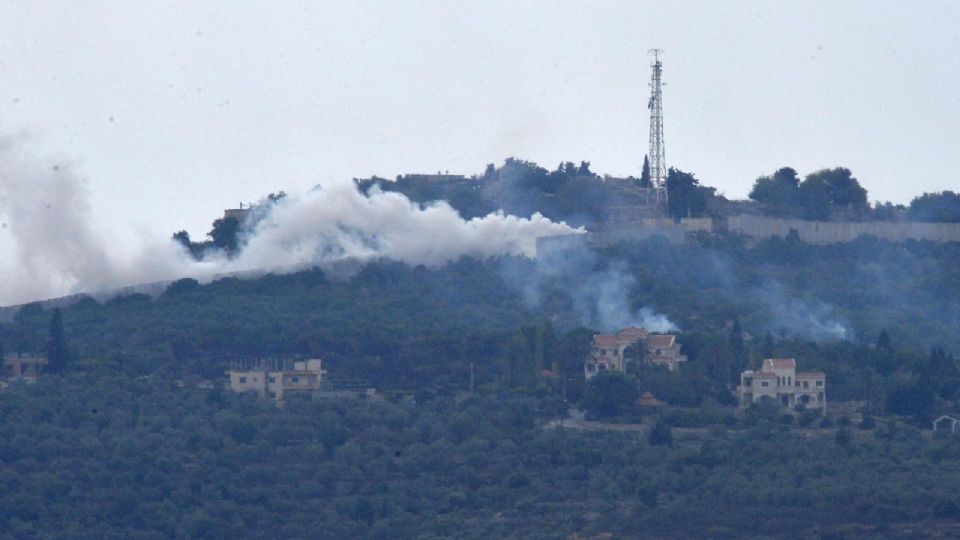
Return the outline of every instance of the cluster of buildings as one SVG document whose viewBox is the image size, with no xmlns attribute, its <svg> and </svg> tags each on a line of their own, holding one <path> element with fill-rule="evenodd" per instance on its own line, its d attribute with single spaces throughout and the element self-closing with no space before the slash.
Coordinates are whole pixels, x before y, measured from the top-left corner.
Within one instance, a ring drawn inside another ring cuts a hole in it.
<svg viewBox="0 0 960 540">
<path fill-rule="evenodd" d="M 612 334 L 598 334 L 593 337 L 591 350 L 584 363 L 584 371 L 587 381 L 603 371 L 626 373 L 630 365 L 661 365 L 674 372 L 687 358 L 681 351 L 681 347 L 674 334 L 651 334 L 641 328 L 631 327 Z M 797 371 L 796 359 L 765 359 L 759 370 L 748 370 L 741 373 L 740 384 L 737 390 L 740 405 L 744 407 L 756 402 L 769 401 L 782 406 L 826 410 L 826 376 L 825 372 Z M 664 405 L 651 395 L 645 395 L 646 403 L 640 404 L 648 408 Z"/>
<path fill-rule="evenodd" d="M 662 365 L 673 371 L 678 369 L 681 363 L 686 361 L 687 357 L 681 353 L 681 347 L 674 334 L 651 334 L 641 328 L 631 327 L 612 334 L 599 334 L 594 336 L 590 353 L 584 363 L 584 374 L 588 380 L 600 373 L 607 371 L 625 373 L 629 364 L 644 365 Z"/>
</svg>

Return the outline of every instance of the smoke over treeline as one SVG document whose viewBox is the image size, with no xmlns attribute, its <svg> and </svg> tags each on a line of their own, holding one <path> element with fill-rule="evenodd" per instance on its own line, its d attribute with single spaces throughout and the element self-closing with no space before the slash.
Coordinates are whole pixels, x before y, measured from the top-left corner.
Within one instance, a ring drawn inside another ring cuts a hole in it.
<svg viewBox="0 0 960 540">
<path fill-rule="evenodd" d="M 537 237 L 576 232 L 565 224 L 553 222 L 537 214 L 526 219 L 495 213 L 464 221 L 448 204 L 440 202 L 424 205 L 413 203 L 403 195 L 375 190 L 364 196 L 349 182 L 329 183 L 303 194 L 284 197 L 242 239 L 244 247 L 234 258 L 215 253 L 198 262 L 178 243 L 163 237 L 142 240 L 138 252 L 117 254 L 110 247 L 109 235 L 91 227 L 91 211 L 85 182 L 66 165 L 53 164 L 28 156 L 20 139 L 0 139 L 0 210 L 10 251 L 3 259 L 0 304 L 16 303 L 84 291 L 106 290 L 141 283 L 189 277 L 205 280 L 221 274 L 236 272 L 282 271 L 350 259 L 364 260 L 383 257 L 411 264 L 438 265 L 465 255 L 483 257 L 506 254 L 534 255 Z"/>
<path fill-rule="evenodd" d="M 717 331 L 737 318 L 750 333 L 813 339 L 873 339 L 882 329 L 927 343 L 957 347 L 956 327 L 960 327 L 960 295 L 956 245 L 915 242 L 899 244 L 864 238 L 848 244 L 809 246 L 796 239 L 770 239 L 753 246 L 733 236 L 695 239 L 681 246 L 656 238 L 598 249 L 581 246 L 542 254 L 533 260 L 537 238 L 575 232 L 571 227 L 534 214 L 527 218 L 494 213 L 465 220 L 445 202 L 413 202 L 402 193 L 383 191 L 372 185 L 360 192 L 351 182 L 330 183 L 306 193 L 289 195 L 272 203 L 256 223 L 240 235 L 237 253 L 210 252 L 198 262 L 183 245 L 164 235 L 143 240 L 135 253 L 117 253 L 111 246 L 109 235 L 93 229 L 86 185 L 69 167 L 30 158 L 17 138 L 0 139 L 0 237 L 8 246 L 0 260 L 0 304 L 11 304 L 83 291 L 107 290 L 140 283 L 169 281 L 188 276 L 205 282 L 223 274 L 281 272 L 350 260 L 387 259 L 435 268 L 462 257 L 495 258 L 499 277 L 532 309 L 568 326 L 581 325 L 606 331 L 636 324 L 654 330 Z"/>
</svg>

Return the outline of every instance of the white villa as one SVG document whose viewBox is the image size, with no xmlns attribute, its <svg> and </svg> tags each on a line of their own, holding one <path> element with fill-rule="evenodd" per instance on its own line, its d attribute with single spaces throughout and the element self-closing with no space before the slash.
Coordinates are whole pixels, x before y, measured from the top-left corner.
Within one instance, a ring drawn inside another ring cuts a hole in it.
<svg viewBox="0 0 960 540">
<path fill-rule="evenodd" d="M 681 352 L 681 346 L 676 340 L 676 336 L 671 334 L 650 334 L 641 328 L 632 327 L 620 331 L 615 334 L 600 334 L 593 337 L 592 349 L 584 363 L 585 377 L 589 379 L 603 371 L 625 372 L 628 364 L 634 361 L 658 365 L 664 365 L 670 370 L 676 370 L 681 362 L 688 360 Z M 627 349 L 636 344 L 636 350 L 628 353 Z"/>
<path fill-rule="evenodd" d="M 809 408 L 826 410 L 825 372 L 797 372 L 795 359 L 765 359 L 759 371 L 748 370 L 741 373 L 741 382 L 739 388 L 739 400 L 742 407 L 766 398 L 784 406 L 802 405 Z"/>
<path fill-rule="evenodd" d="M 319 390 L 326 370 L 322 369 L 322 359 L 311 359 L 300 361 L 294 361 L 292 370 L 272 370 L 260 367 L 246 370 L 227 370 L 231 389 L 238 392 L 255 391 L 261 395 L 268 395 L 282 403 L 285 394 L 292 392 L 308 392 Z"/>
</svg>

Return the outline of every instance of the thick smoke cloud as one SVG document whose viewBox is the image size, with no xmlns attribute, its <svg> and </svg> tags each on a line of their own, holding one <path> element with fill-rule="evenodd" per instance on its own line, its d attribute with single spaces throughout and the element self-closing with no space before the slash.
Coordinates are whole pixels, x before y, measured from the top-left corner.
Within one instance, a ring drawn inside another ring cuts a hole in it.
<svg viewBox="0 0 960 540">
<path fill-rule="evenodd" d="M 216 257 L 193 261 L 183 247 L 168 238 L 143 239 L 138 253 L 115 253 L 107 236 L 92 229 L 86 183 L 66 166 L 35 160 L 25 152 L 22 138 L 0 139 L 0 234 L 8 246 L 0 263 L 0 306 L 75 293 L 104 291 L 132 285 L 191 277 L 202 280 L 234 272 L 287 271 L 310 265 L 324 265 L 346 260 L 364 260 L 383 257 L 412 264 L 439 265 L 462 256 L 535 255 L 537 237 L 576 232 L 572 228 L 537 215 L 523 219 L 497 213 L 466 221 L 445 203 L 422 207 L 398 193 L 374 192 L 364 197 L 348 182 L 335 183 L 300 195 L 290 195 L 277 204 L 244 239 L 246 246 L 236 258 Z"/>
<path fill-rule="evenodd" d="M 89 290 L 153 280 L 173 275 L 186 263 L 186 257 L 177 247 L 166 241 L 146 245 L 142 253 L 126 261 L 119 260 L 106 241 L 92 229 L 86 181 L 75 175 L 68 164 L 45 163 L 31 158 L 24 149 L 24 136 L 0 138 L 0 215 L 3 249 L 0 265 L 0 303 L 11 303 L 51 297 L 79 290 Z"/>
<path fill-rule="evenodd" d="M 347 259 L 367 259 L 384 257 L 412 264 L 436 266 L 465 255 L 487 257 L 504 254 L 535 255 L 537 237 L 573 233 L 573 229 L 561 223 L 555 223 L 537 214 L 527 219 L 496 213 L 466 221 L 445 202 L 422 207 L 398 193 L 373 190 L 368 197 L 360 194 L 350 183 L 340 183 L 318 188 L 301 197 L 281 200 L 270 214 L 260 221 L 247 240 L 247 244 L 234 266 L 241 270 L 270 269 Z"/>
</svg>

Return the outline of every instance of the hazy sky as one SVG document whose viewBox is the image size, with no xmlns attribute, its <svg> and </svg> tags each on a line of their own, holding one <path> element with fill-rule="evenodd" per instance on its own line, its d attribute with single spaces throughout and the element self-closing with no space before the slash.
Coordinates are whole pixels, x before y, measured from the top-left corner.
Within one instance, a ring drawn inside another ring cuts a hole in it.
<svg viewBox="0 0 960 540">
<path fill-rule="evenodd" d="M 88 182 L 95 228 L 116 228 L 124 242 L 140 231 L 166 235 L 184 227 L 200 237 L 224 208 L 281 189 L 300 191 L 317 183 L 367 176 L 443 170 L 471 175 L 512 155 L 553 167 L 562 160 L 590 160 L 595 171 L 617 175 L 638 174 L 647 145 L 648 48 L 664 48 L 665 139 L 668 165 L 695 172 L 701 180 L 730 196 L 744 197 L 755 178 L 788 164 L 802 173 L 839 165 L 850 167 L 875 199 L 906 202 L 918 192 L 959 188 L 960 155 L 960 2 L 397 2 L 118 2 L 0 0 L 0 133 L 28 132 L 33 153 L 71 163 Z"/>
</svg>

